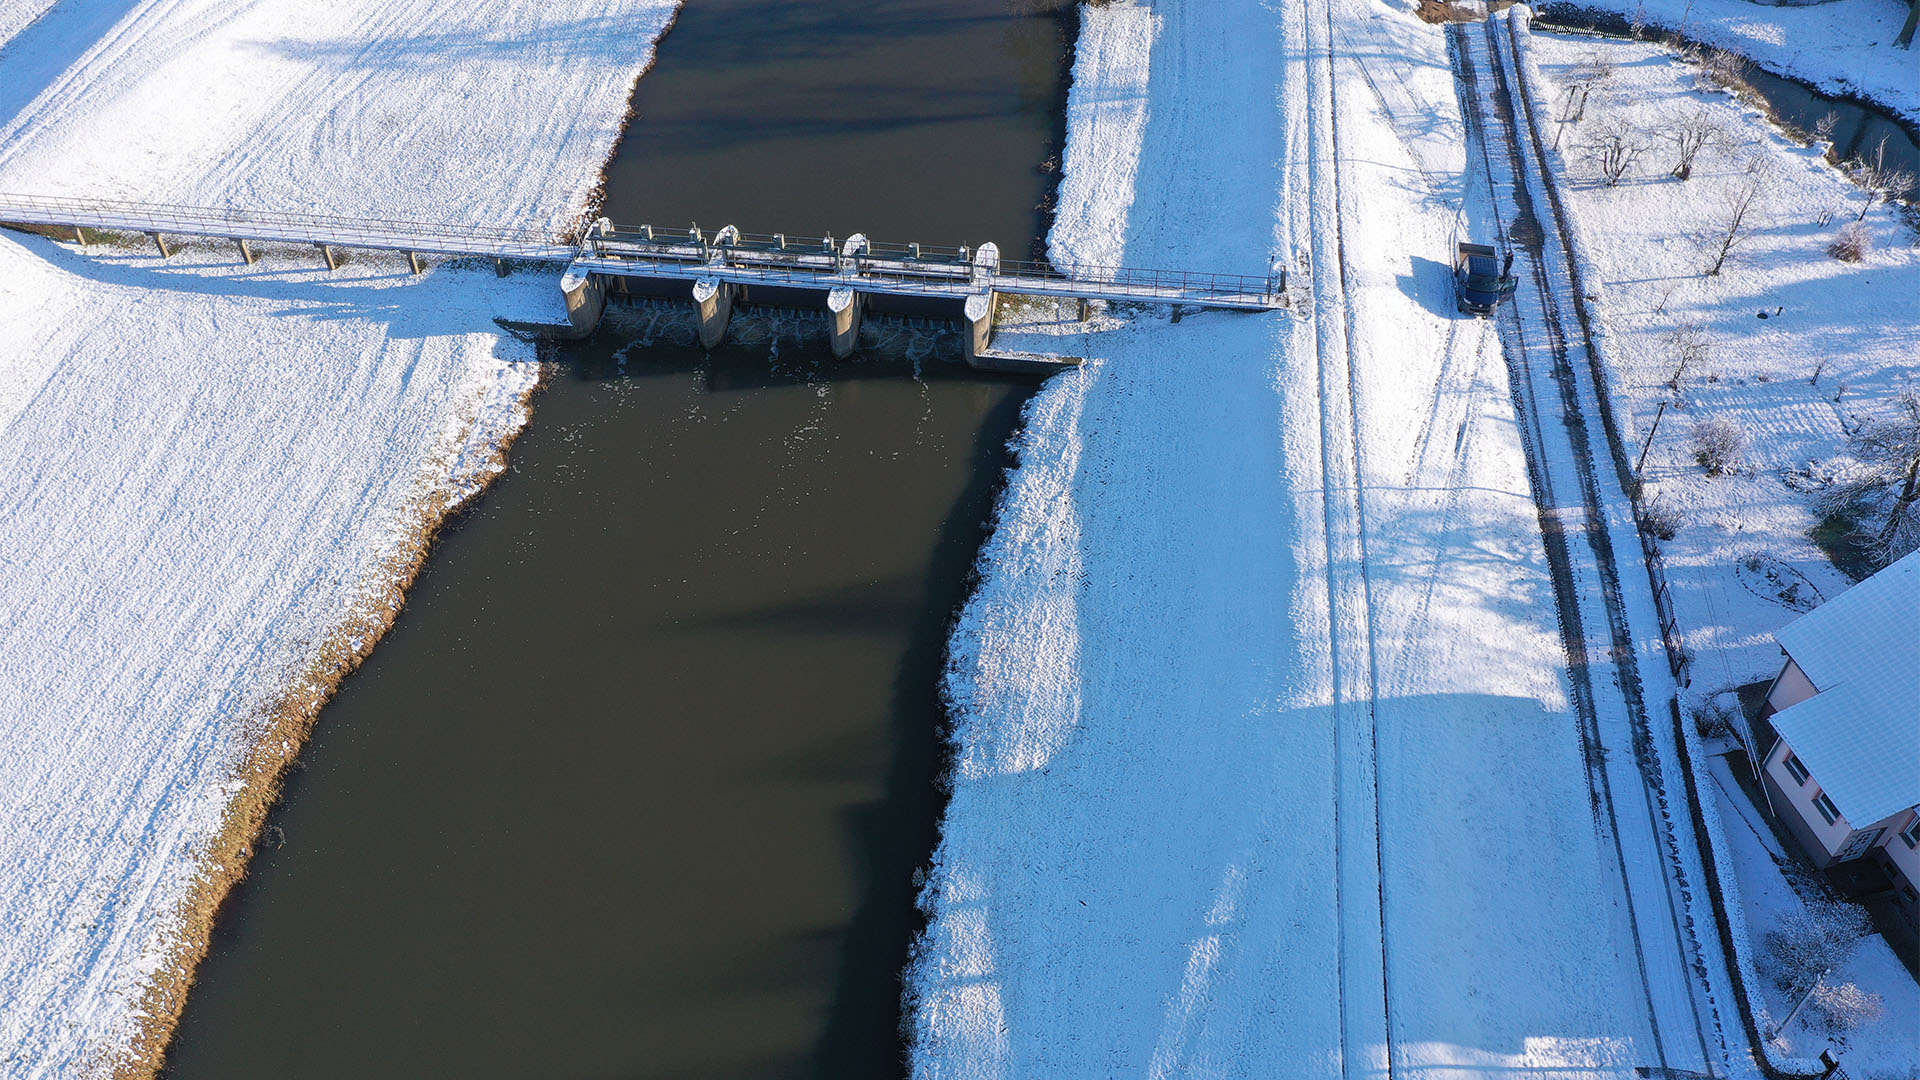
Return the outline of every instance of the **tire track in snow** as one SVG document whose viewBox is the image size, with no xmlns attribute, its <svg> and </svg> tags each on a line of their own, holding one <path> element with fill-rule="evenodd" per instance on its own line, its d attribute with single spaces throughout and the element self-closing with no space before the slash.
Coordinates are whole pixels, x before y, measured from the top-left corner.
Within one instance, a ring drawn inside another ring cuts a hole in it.
<svg viewBox="0 0 1920 1080">
<path fill-rule="evenodd" d="M 1353 318 L 1344 245 L 1335 36 L 1331 0 L 1306 10 L 1308 84 L 1312 116 L 1308 129 L 1309 200 L 1316 305 L 1315 346 L 1319 391 L 1323 510 L 1330 606 L 1329 628 L 1335 722 L 1334 803 L 1341 1075 L 1393 1075 L 1397 1059 L 1393 1046 L 1379 793 L 1378 734 L 1378 667 L 1372 620 L 1373 590 L 1368 568 L 1357 374 L 1352 351 Z M 1362 1060 L 1357 1047 L 1378 1046 L 1379 1060 Z"/>
<path fill-rule="evenodd" d="M 1492 19 L 1482 28 L 1493 87 L 1479 86 L 1475 49 L 1461 26 L 1448 28 L 1471 129 L 1475 129 L 1498 230 L 1526 251 L 1529 289 L 1522 295 L 1541 311 L 1538 320 L 1522 319 L 1520 298 L 1502 309 L 1500 319 L 1513 385 L 1568 661 L 1569 689 L 1579 720 L 1596 823 L 1613 846 L 1654 1052 L 1662 1072 L 1674 1069 L 1673 1013 L 1684 1011 L 1689 1027 L 1699 1060 L 1686 1062 L 1713 1071 L 1716 1057 L 1708 1047 L 1693 970 L 1680 971 L 1684 1007 L 1674 999 L 1671 968 L 1656 981 L 1647 942 L 1658 923 L 1665 922 L 1684 963 L 1689 946 L 1699 948 L 1684 931 L 1666 865 L 1661 867 L 1660 905 L 1634 884 L 1635 868 L 1645 860 L 1631 860 L 1609 770 L 1601 701 L 1628 726 L 1650 830 L 1659 835 L 1662 817 L 1647 773 L 1652 746 L 1631 636 L 1627 629 L 1612 546 L 1605 529 L 1605 502 L 1594 473 L 1591 444 L 1570 352 L 1570 335 L 1549 265 L 1549 241 L 1528 181 L 1545 157 L 1536 140 L 1531 153 L 1518 130 L 1526 103 L 1513 91 L 1509 62 Z M 1511 226 L 1498 197 L 1485 102 L 1504 130 L 1513 205 Z M 1562 441 L 1549 441 L 1543 405 L 1558 391 Z M 1567 535 L 1572 529 L 1586 533 L 1588 555 L 1579 557 Z M 1537 371 L 1531 355 L 1543 347 L 1551 359 L 1551 373 Z M 1665 839 L 1662 863 L 1672 862 L 1672 836 Z M 1530 341 L 1527 330 L 1537 323 L 1545 341 Z"/>
</svg>

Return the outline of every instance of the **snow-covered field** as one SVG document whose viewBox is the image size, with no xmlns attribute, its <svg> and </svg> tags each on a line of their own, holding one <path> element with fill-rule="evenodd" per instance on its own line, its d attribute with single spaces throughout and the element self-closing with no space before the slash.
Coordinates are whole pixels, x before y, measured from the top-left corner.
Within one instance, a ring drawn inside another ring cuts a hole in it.
<svg viewBox="0 0 1920 1080">
<path fill-rule="evenodd" d="M 1536 52 L 1548 82 L 1561 88 L 1592 71 L 1596 54 L 1611 58 L 1612 74 L 1592 94 L 1584 120 L 1565 129 L 1571 203 L 1591 238 L 1635 430 L 1654 433 L 1644 475 L 1655 497 L 1681 510 L 1681 525 L 1663 547 L 1681 632 L 1696 655 L 1686 699 L 1697 705 L 1778 672 L 1781 657 L 1772 633 L 1848 584 L 1814 543 L 1816 478 L 1849 449 L 1847 433 L 1864 418 L 1886 416 L 1896 395 L 1915 386 L 1920 338 L 1920 258 L 1911 229 L 1883 205 L 1865 215 L 1875 250 L 1857 265 L 1830 258 L 1825 249 L 1866 202 L 1860 190 L 1824 162 L 1819 149 L 1798 146 L 1771 128 L 1758 112 L 1699 84 L 1698 71 L 1656 45 L 1536 36 Z M 1911 980 L 1877 938 L 1865 950 L 1885 960 L 1862 968 L 1889 1004 L 1885 1021 L 1853 1036 L 1847 1065 L 1861 1076 L 1907 1076 L 1920 1055 L 1920 1019 Z M 1615 120 L 1642 135 L 1649 152 L 1634 175 L 1609 188 L 1579 147 Z M 1749 942 L 1759 944 L 1791 893 L 1769 863 L 1772 881 L 1754 889 L 1762 862 L 1739 859 L 1730 899 L 1744 900 Z M 1701 239 L 1725 227 L 1728 196 L 1752 183 L 1761 177 L 1751 236 L 1717 277 L 1702 274 L 1712 258 Z M 1672 152 L 1658 132 L 1693 109 L 1712 118 L 1727 134 L 1703 151 L 1688 182 L 1671 178 Z M 1739 469 L 1711 477 L 1695 458 L 1694 426 L 1716 417 L 1734 420 L 1750 439 Z M 1674 383 L 1680 357 L 1674 335 L 1691 326 L 1709 346 Z M 1749 857 L 1737 816 L 1717 814 L 1723 840 Z M 1822 1046 L 1807 1036 L 1775 1045 L 1777 1053 L 1808 1059 Z M 1775 1018 L 1791 1008 L 1763 979 L 1760 984 Z"/>
<path fill-rule="evenodd" d="M 1912 230 L 1883 205 L 1866 214 L 1875 250 L 1860 264 L 1833 259 L 1825 251 L 1866 202 L 1862 192 L 1823 160 L 1819 148 L 1797 146 L 1774 130 L 1756 111 L 1699 84 L 1698 71 L 1658 45 L 1536 36 L 1543 73 L 1550 84 L 1563 88 L 1595 53 L 1612 58 L 1613 73 L 1590 98 L 1585 118 L 1562 133 L 1573 207 L 1592 235 L 1637 431 L 1644 437 L 1664 403 L 1667 407 L 1647 458 L 1645 480 L 1683 513 L 1683 524 L 1665 549 L 1689 646 L 1697 652 L 1692 691 L 1697 699 L 1775 674 L 1780 662 L 1772 632 L 1848 583 L 1809 537 L 1818 520 L 1810 482 L 1794 474 L 1846 452 L 1848 432 L 1861 418 L 1886 416 L 1896 395 L 1915 385 L 1920 329 L 1913 298 L 1920 293 L 1920 254 Z M 1606 187 L 1580 146 L 1615 119 L 1626 123 L 1648 150 L 1639 167 L 1617 186 Z M 1704 275 L 1730 197 L 1751 182 L 1750 166 L 1762 170 L 1762 191 L 1753 213 L 1752 234 L 1717 277 Z M 1694 426 L 1714 416 L 1734 420 L 1751 438 L 1741 469 L 1712 477 L 1694 458 Z M 1692 110 L 1703 110 L 1727 135 L 1702 151 L 1690 181 L 1672 179 L 1673 156 L 1662 130 Z M 1707 348 L 1673 385 L 1681 354 L 1674 335 L 1696 327 Z"/>
<path fill-rule="evenodd" d="M 1767 69 L 1802 80 L 1832 94 L 1865 97 L 1901 112 L 1911 124 L 1920 122 L 1920 51 L 1892 45 L 1909 13 L 1905 0 L 1834 0 L 1812 4 L 1763 4 L 1748 0 L 1555 0 L 1539 6 L 1547 17 L 1562 8 L 1581 8 L 1611 13 L 1630 20 L 1638 15 L 1646 25 L 1681 32 L 1689 39 L 1744 54 Z"/>
<path fill-rule="evenodd" d="M 224 245 L 190 247 L 164 263 L 148 247 L 78 254 L 41 238 L 0 234 L 0 763 L 0 1076 L 48 1077 L 151 1068 L 203 942 L 208 910 L 242 866 L 248 825 L 334 679 L 378 637 L 434 523 L 496 470 L 538 375 L 531 348 L 500 334 L 492 318 L 553 319 L 560 313 L 554 279 L 442 267 L 415 279 L 397 256 L 357 255 L 329 274 L 311 251 L 281 251 L 248 268 Z M 0 190 L 520 226 L 561 226 L 581 211 L 619 128 L 629 92 L 677 7 L 673 0 L 556 4 L 525 0 L 227 4 L 204 0 L 68 0 L 0 6 Z"/>
<path fill-rule="evenodd" d="M 1064 329 L 1091 362 L 1052 380 L 1033 403 L 972 598 L 951 642 L 955 770 L 935 871 L 922 896 L 932 921 L 909 977 L 916 1077 L 1339 1076 L 1390 1066 L 1394 1075 L 1626 1076 L 1657 1060 L 1617 866 L 1596 825 L 1507 371 L 1489 323 L 1456 317 L 1446 261 L 1463 201 L 1467 146 L 1441 31 L 1414 21 L 1410 4 L 1351 1 L 1266 7 L 1166 0 L 1087 8 L 1076 62 L 1054 258 L 1258 273 L 1270 254 L 1309 256 L 1313 317 L 1143 314 Z"/>
</svg>

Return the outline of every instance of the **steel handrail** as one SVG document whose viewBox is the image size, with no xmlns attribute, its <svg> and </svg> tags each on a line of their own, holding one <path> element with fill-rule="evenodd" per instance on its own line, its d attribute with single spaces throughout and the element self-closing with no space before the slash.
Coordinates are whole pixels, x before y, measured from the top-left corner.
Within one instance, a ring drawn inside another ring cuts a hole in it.
<svg viewBox="0 0 1920 1080">
<path fill-rule="evenodd" d="M 1237 307 L 1281 307 L 1283 279 L 1221 273 L 1090 265 L 1061 269 L 1041 261 L 1001 260 L 991 273 L 973 265 L 971 248 L 868 242 L 864 251 L 848 255 L 834 238 L 633 227 L 602 221 L 587 229 L 579 245 L 537 230 L 287 212 L 272 212 L 0 192 L 0 222 L 413 251 L 423 253 L 523 258 L 551 262 L 583 261 L 599 272 L 658 277 L 714 276 L 731 280 L 946 296 L 970 295 L 985 288 L 1042 295 L 1220 304 Z"/>
</svg>

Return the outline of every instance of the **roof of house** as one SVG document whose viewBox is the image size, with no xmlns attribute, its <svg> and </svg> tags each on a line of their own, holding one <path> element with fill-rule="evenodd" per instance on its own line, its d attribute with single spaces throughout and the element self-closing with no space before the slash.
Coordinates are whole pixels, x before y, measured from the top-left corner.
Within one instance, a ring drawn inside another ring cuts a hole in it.
<svg viewBox="0 0 1920 1080">
<path fill-rule="evenodd" d="M 1775 638 L 1818 691 L 1812 697 L 1774 715 L 1771 723 L 1850 823 L 1861 828 L 1920 803 L 1920 551 L 1907 556 L 1778 631 Z"/>
</svg>

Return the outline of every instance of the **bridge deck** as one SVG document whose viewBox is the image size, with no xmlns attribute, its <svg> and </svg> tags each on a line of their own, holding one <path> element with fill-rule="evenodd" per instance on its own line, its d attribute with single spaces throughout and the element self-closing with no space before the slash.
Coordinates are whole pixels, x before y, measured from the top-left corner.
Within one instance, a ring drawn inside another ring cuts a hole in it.
<svg viewBox="0 0 1920 1080">
<path fill-rule="evenodd" d="M 990 247 L 979 249 L 872 243 L 858 234 L 846 240 L 741 234 L 729 227 L 709 236 L 698 229 L 664 230 L 596 223 L 579 244 L 559 244 L 539 232 L 309 215 L 279 214 L 0 194 L 0 221 L 33 225 L 331 246 L 450 256 L 477 256 L 571 264 L 574 270 L 612 276 L 716 281 L 821 290 L 844 288 L 864 293 L 959 299 L 989 291 L 1052 297 L 1169 303 L 1244 310 L 1268 310 L 1285 306 L 1283 274 L 1266 277 L 1085 266 L 1066 274 L 1043 263 L 1000 261 Z"/>
</svg>

